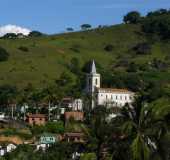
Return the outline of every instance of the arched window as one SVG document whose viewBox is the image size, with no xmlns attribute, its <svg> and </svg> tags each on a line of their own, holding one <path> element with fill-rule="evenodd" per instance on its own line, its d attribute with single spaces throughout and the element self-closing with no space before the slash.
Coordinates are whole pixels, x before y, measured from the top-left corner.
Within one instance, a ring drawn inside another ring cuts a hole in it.
<svg viewBox="0 0 170 160">
<path fill-rule="evenodd" d="M 98 83 L 98 79 L 96 77 L 95 82 L 96 86 Z"/>
<path fill-rule="evenodd" d="M 90 86 L 91 82 L 91 79 L 89 77 L 89 82 L 88 82 Z"/>
</svg>

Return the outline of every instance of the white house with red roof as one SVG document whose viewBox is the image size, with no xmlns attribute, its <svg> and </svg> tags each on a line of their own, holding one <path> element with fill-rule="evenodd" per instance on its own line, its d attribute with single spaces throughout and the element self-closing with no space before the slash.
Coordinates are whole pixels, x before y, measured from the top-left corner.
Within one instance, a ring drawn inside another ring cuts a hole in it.
<svg viewBox="0 0 170 160">
<path fill-rule="evenodd" d="M 96 101 L 97 105 L 102 105 L 106 106 L 107 105 L 112 106 L 123 107 L 126 103 L 130 103 L 129 104 L 133 102 L 135 93 L 126 89 L 122 89 L 108 88 L 101 88 L 101 76 L 100 74 L 96 72 L 96 68 L 94 60 L 93 60 L 91 68 L 91 71 L 88 75 L 87 73 L 86 84 L 86 90 L 87 94 L 91 95 L 92 97 L 92 109 L 94 106 Z"/>
</svg>

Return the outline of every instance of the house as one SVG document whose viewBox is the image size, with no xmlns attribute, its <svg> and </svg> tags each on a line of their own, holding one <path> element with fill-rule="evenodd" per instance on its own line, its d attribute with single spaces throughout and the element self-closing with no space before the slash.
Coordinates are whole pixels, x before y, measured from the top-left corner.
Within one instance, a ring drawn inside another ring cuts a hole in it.
<svg viewBox="0 0 170 160">
<path fill-rule="evenodd" d="M 0 120 L 4 120 L 5 118 L 5 113 L 0 112 Z"/>
<path fill-rule="evenodd" d="M 69 142 L 78 143 L 84 143 L 85 141 L 85 135 L 82 133 L 77 132 L 73 132 L 71 133 L 65 133 L 64 136 L 64 140 L 68 142 L 69 144 Z"/>
<path fill-rule="evenodd" d="M 15 150 L 17 147 L 15 144 L 9 143 L 11 144 L 9 144 L 6 146 L 0 146 L 0 156 L 3 156 L 7 153 L 9 153 Z"/>
<path fill-rule="evenodd" d="M 44 134 L 40 136 L 40 144 L 54 144 L 56 142 L 56 138 L 53 134 L 49 134 L 45 133 Z"/>
<path fill-rule="evenodd" d="M 5 148 L 4 149 L 1 145 L 0 148 L 0 156 L 4 156 L 6 151 Z"/>
<path fill-rule="evenodd" d="M 59 140 L 59 138 L 52 134 L 45 133 L 41 135 L 40 138 L 39 142 L 38 143 L 36 149 L 37 147 L 37 151 L 38 150 L 42 149 L 44 151 L 51 145 L 55 143 L 57 143 L 55 142 Z"/>
<path fill-rule="evenodd" d="M 122 108 L 121 107 L 125 106 L 126 103 L 131 104 L 134 100 L 135 93 L 126 89 L 108 88 L 101 88 L 101 76 L 96 70 L 95 62 L 93 60 L 91 68 L 91 71 L 88 75 L 87 73 L 86 84 L 86 93 L 92 97 L 92 101 L 91 104 L 92 108 L 94 108 L 96 103 L 99 106 L 105 106 L 118 107 Z"/>
<path fill-rule="evenodd" d="M 47 121 L 47 116 L 43 114 L 28 114 L 26 120 L 30 125 L 44 125 Z"/>
<path fill-rule="evenodd" d="M 78 98 L 79 99 L 75 99 L 71 97 L 66 97 L 62 99 L 62 106 L 72 111 L 82 111 L 83 109 L 83 103 L 82 99 Z"/>
<path fill-rule="evenodd" d="M 68 108 L 69 108 L 73 111 L 82 111 L 83 109 L 83 103 L 82 99 L 75 99 L 70 103 L 68 104 Z"/>
<path fill-rule="evenodd" d="M 62 99 L 62 106 L 64 107 L 68 107 L 70 103 L 72 103 L 73 98 L 71 97 L 66 97 Z"/>
<path fill-rule="evenodd" d="M 84 119 L 84 112 L 75 111 L 71 111 L 69 112 L 65 112 L 64 117 L 65 117 L 65 121 L 67 121 L 71 119 L 75 120 L 76 121 L 83 121 Z"/>
<path fill-rule="evenodd" d="M 13 151 L 18 147 L 16 145 L 11 143 L 12 144 L 8 144 L 6 147 L 6 152 L 8 153 Z"/>
</svg>

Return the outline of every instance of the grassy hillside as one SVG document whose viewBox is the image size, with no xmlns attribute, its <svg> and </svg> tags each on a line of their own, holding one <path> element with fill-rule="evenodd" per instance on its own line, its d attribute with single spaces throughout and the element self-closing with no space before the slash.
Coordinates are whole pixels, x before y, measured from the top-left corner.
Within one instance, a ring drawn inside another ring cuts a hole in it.
<svg viewBox="0 0 170 160">
<path fill-rule="evenodd" d="M 152 53 L 148 55 L 138 55 L 134 56 L 129 50 L 138 43 L 146 41 L 146 36 L 144 36 L 140 30 L 140 26 L 134 25 L 118 25 L 105 28 L 88 31 L 83 32 L 71 33 L 34 38 L 16 39 L 0 39 L 0 46 L 4 48 L 9 52 L 10 56 L 8 61 L 4 62 L 0 62 L 0 85 L 4 84 L 8 84 L 15 85 L 20 88 L 25 86 L 30 83 L 37 87 L 41 87 L 47 84 L 51 83 L 64 71 L 68 70 L 66 66 L 70 61 L 72 57 L 77 57 L 80 61 L 82 65 L 89 60 L 94 59 L 102 66 L 111 70 L 115 69 L 116 71 L 115 64 L 122 59 L 140 64 L 148 63 L 155 58 L 165 61 L 170 54 L 170 43 L 157 42 L 152 45 Z M 104 50 L 105 46 L 109 44 L 113 45 L 113 49 L 110 53 Z M 19 49 L 17 49 L 22 46 L 27 47 L 29 51 L 25 52 Z M 167 77 L 167 73 L 164 76 L 162 72 L 162 78 Z"/>
</svg>

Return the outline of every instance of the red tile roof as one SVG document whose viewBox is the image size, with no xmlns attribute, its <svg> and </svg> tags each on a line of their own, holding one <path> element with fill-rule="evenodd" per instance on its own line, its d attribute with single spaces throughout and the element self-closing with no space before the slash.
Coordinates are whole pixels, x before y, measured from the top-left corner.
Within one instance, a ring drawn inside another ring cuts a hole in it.
<svg viewBox="0 0 170 160">
<path fill-rule="evenodd" d="M 43 114 L 28 114 L 27 116 L 30 118 L 46 118 L 47 116 Z"/>
<path fill-rule="evenodd" d="M 123 89 L 109 88 L 98 88 L 98 91 L 110 92 L 119 93 L 135 93 L 131 91 L 130 91 L 127 89 Z"/>
</svg>

